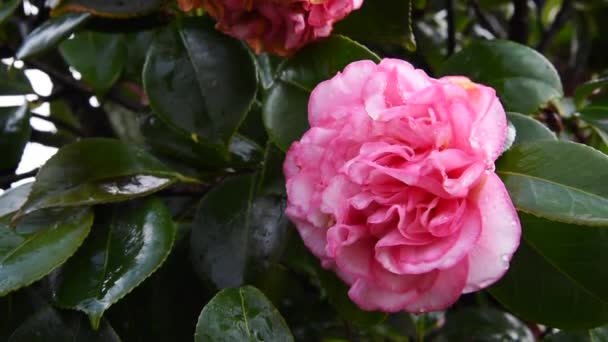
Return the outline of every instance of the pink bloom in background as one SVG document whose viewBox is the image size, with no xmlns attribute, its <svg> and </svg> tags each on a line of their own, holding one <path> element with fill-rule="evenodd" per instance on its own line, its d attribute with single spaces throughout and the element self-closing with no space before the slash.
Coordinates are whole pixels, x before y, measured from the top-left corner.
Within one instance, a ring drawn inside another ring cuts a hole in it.
<svg viewBox="0 0 608 342">
<path fill-rule="evenodd" d="M 329 36 L 335 22 L 341 20 L 352 11 L 361 7 L 363 0 L 178 0 L 182 9 L 192 8 L 191 3 L 196 2 L 202 2 L 202 6 L 217 20 L 217 28 L 230 35 L 246 41 L 257 54 L 263 51 L 271 52 L 284 56 L 291 54 L 308 43 L 323 37 Z"/>
<path fill-rule="evenodd" d="M 369 61 L 354 62 L 333 78 L 319 84 L 311 94 L 309 105 L 310 130 L 290 148 L 284 165 L 289 203 L 286 212 L 295 224 L 306 246 L 321 260 L 324 267 L 332 269 L 350 286 L 349 297 L 363 309 L 369 310 L 422 312 L 443 309 L 454 303 L 461 294 L 480 290 L 496 282 L 507 270 L 512 256 L 519 244 L 521 233 L 519 219 L 505 187 L 494 171 L 494 162 L 501 153 L 507 129 L 505 112 L 493 89 L 460 77 L 431 78 L 402 60 L 385 59 L 379 64 Z"/>
</svg>

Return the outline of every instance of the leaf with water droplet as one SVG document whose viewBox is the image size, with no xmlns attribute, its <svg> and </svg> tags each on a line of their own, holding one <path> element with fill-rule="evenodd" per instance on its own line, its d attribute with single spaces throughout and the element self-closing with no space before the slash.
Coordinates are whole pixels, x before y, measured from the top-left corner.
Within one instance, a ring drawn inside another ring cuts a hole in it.
<svg viewBox="0 0 608 342">
<path fill-rule="evenodd" d="M 274 341 L 289 342 L 294 340 L 289 328 L 281 315 L 264 294 L 254 287 L 248 286 L 220 291 L 205 307 L 202 311 L 197 324 L 195 336 L 195 342 L 211 341 L 218 342 L 247 341 L 266 342 Z"/>
<path fill-rule="evenodd" d="M 240 176 L 228 179 L 207 194 L 203 199 L 196 215 L 191 234 L 191 257 L 195 271 L 202 279 L 211 281 L 216 288 L 236 287 L 241 285 L 247 280 L 251 280 L 261 276 L 281 256 L 287 235 L 288 220 L 284 214 L 285 199 L 275 195 L 257 195 L 255 176 Z"/>
<path fill-rule="evenodd" d="M 74 254 L 85 238 L 89 234 L 93 219 L 93 213 L 87 208 L 78 208 L 74 209 L 55 209 L 45 210 L 26 216 L 14 227 L 10 227 L 9 216 L 0 220 L 0 297 L 19 288 L 26 286 L 42 278 L 64 262 L 68 258 Z"/>
<path fill-rule="evenodd" d="M 97 219 L 94 225 L 93 232 L 76 255 L 61 267 L 54 278 L 53 290 L 56 301 L 63 307 L 79 310 L 88 314 L 94 329 L 98 326 L 104 311 L 131 291 L 159 268 L 171 251 L 174 242 L 176 229 L 169 212 L 161 201 L 152 197 L 98 208 L 96 212 Z"/>
<path fill-rule="evenodd" d="M 257 74 L 253 57 L 241 42 L 218 32 L 209 19 L 198 18 L 184 18 L 179 29 L 168 28 L 157 36 L 150 49 L 143 71 L 143 83 L 153 111 L 170 126 L 177 128 L 188 136 L 196 134 L 200 142 L 227 145 L 251 107 L 257 92 Z"/>
<path fill-rule="evenodd" d="M 29 197 L 19 213 L 19 216 L 44 208 L 78 206 L 121 201 L 150 194 L 164 188 L 185 177 L 173 171 L 139 147 L 116 140 L 95 138 L 82 140 L 64 147 L 43 166 L 37 176 Z"/>
</svg>

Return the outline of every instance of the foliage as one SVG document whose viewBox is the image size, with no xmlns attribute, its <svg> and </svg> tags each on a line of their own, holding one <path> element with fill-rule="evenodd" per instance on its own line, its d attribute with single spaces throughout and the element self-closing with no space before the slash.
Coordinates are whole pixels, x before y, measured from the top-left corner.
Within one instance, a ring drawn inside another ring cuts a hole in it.
<svg viewBox="0 0 608 342">
<path fill-rule="evenodd" d="M 202 10 L 182 14 L 174 1 L 0 0 L 0 152 L 0 276 L 0 340 L 14 341 L 236 341 L 346 341 L 458 341 L 608 341 L 608 267 L 608 64 L 605 60 L 608 2 L 604 0 L 466 1 L 366 0 L 362 8 L 336 25 L 332 36 L 311 44 L 288 58 L 253 53 L 244 43 L 215 30 L 213 20 Z M 310 254 L 285 216 L 285 194 L 282 166 L 286 150 L 307 128 L 307 102 L 313 88 L 354 61 L 387 57 L 406 59 L 433 76 L 462 75 L 495 88 L 507 111 L 513 137 L 495 166 L 518 211 L 523 230 L 522 242 L 504 279 L 485 291 L 463 297 L 447 311 L 415 315 L 361 311 L 347 298 L 347 287 Z M 40 169 L 24 170 L 18 166 L 29 157 L 26 148 L 34 143 L 59 149 Z M 50 77 L 53 91 L 45 94 L 30 73 L 34 69 Z M 5 104 L 16 96 L 23 104 Z M 53 128 L 41 129 L 40 120 Z"/>
</svg>

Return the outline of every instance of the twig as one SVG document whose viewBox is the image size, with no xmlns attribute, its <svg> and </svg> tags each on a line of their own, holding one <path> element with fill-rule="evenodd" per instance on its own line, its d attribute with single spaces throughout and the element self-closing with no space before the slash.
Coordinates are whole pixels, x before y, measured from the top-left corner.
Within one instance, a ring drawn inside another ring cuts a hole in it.
<svg viewBox="0 0 608 342">
<path fill-rule="evenodd" d="M 496 38 L 503 38 L 505 34 L 504 35 L 504 30 L 500 30 L 503 32 L 498 32 L 498 31 L 483 12 L 480 7 L 476 0 L 470 0 L 469 5 L 472 9 L 474 14 L 477 18 L 479 23 L 483 28 L 489 32 Z"/>
<path fill-rule="evenodd" d="M 31 113 L 31 116 L 34 117 L 53 123 L 58 129 L 60 128 L 65 129 L 65 130 L 78 136 L 85 136 L 85 133 L 83 132 L 78 128 L 68 123 L 58 119 L 50 116 L 46 116 L 35 113 Z"/>
<path fill-rule="evenodd" d="M 563 0 L 562 4 L 554 20 L 548 30 L 544 31 L 539 42 L 537 46 L 537 51 L 541 52 L 545 51 L 554 37 L 561 29 L 567 21 L 571 11 L 572 7 L 572 0 Z"/>
<path fill-rule="evenodd" d="M 39 170 L 40 169 L 35 169 L 33 170 L 25 173 L 19 174 L 15 174 L 0 176 L 0 188 L 5 189 L 9 187 L 13 183 L 27 178 L 34 177 L 36 176 Z"/>
<path fill-rule="evenodd" d="M 446 0 L 445 4 L 447 13 L 447 56 L 451 56 L 454 52 L 456 44 L 456 34 L 455 21 L 455 17 L 454 0 Z"/>
<path fill-rule="evenodd" d="M 514 12 L 512 17 L 509 23 L 509 39 L 523 44 L 526 44 L 528 40 L 529 30 L 529 24 L 528 20 L 529 14 L 528 0 L 513 0 Z"/>
</svg>

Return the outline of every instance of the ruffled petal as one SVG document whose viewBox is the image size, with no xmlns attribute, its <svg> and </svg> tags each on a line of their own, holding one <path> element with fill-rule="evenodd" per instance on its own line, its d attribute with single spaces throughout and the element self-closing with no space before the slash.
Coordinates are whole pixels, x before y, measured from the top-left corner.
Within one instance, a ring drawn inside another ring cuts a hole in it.
<svg viewBox="0 0 608 342">
<path fill-rule="evenodd" d="M 464 292 L 468 293 L 488 287 L 502 277 L 507 270 L 512 257 L 519 245 L 521 236 L 521 227 L 517 213 L 503 184 L 496 174 L 488 172 L 485 178 L 472 198 L 479 209 L 481 216 L 482 228 L 480 237 L 475 246 L 470 252 L 468 257 L 469 263 L 469 274 Z"/>
</svg>

